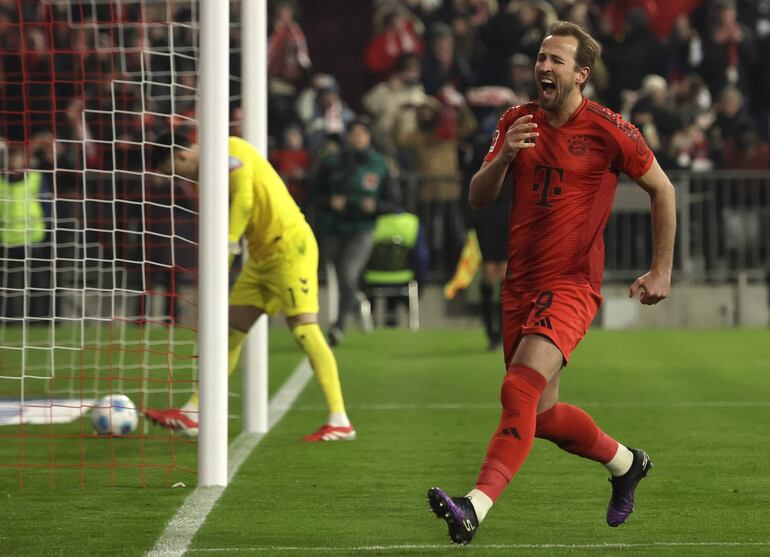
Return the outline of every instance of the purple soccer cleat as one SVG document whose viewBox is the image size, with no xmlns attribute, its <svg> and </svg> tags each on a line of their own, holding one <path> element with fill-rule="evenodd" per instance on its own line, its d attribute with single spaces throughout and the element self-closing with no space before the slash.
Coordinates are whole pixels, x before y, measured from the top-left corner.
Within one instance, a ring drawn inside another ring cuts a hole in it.
<svg viewBox="0 0 770 557">
<path fill-rule="evenodd" d="M 438 518 L 444 519 L 448 525 L 450 537 L 453 543 L 465 545 L 470 543 L 476 533 L 479 523 L 474 509 L 469 499 L 465 497 L 450 497 L 440 488 L 434 487 L 428 490 L 427 496 L 429 505 Z"/>
<path fill-rule="evenodd" d="M 614 476 L 608 480 L 612 485 L 612 494 L 607 511 L 606 519 L 609 526 L 616 527 L 624 523 L 627 518 L 634 510 L 634 494 L 637 486 L 642 479 L 646 477 L 649 470 L 653 468 L 653 464 L 648 455 L 643 450 L 630 448 L 634 456 L 631 468 L 623 476 Z"/>
</svg>

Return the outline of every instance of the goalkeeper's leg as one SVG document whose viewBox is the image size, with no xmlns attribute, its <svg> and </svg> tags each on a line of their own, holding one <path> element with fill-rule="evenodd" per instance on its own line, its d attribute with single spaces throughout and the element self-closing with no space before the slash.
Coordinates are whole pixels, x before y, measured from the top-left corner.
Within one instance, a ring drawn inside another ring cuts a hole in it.
<svg viewBox="0 0 770 557">
<path fill-rule="evenodd" d="M 328 422 L 312 434 L 305 437 L 305 441 L 322 441 L 351 440 L 355 439 L 356 433 L 352 426 L 346 413 L 341 387 L 336 359 L 325 338 L 317 322 L 316 314 L 300 314 L 295 316 L 288 317 L 287 321 L 297 342 L 306 354 L 310 362 L 325 398 L 329 412 Z"/>
<path fill-rule="evenodd" d="M 228 335 L 228 375 L 232 375 L 237 368 L 242 349 L 249 330 L 260 316 L 265 312 L 261 309 L 253 306 L 242 306 L 232 305 L 229 313 L 230 325 Z M 182 432 L 187 435 L 194 436 L 198 434 L 198 411 L 199 401 L 197 388 L 181 408 L 170 408 L 163 410 L 148 408 L 144 411 L 147 418 L 162 427 Z"/>
</svg>

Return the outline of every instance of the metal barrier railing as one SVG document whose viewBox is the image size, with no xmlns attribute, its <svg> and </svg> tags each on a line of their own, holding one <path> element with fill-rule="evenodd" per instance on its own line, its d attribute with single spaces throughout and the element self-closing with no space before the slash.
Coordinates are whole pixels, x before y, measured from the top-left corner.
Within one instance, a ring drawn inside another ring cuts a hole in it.
<svg viewBox="0 0 770 557">
<path fill-rule="evenodd" d="M 676 189 L 678 223 L 674 270 L 676 278 L 697 282 L 716 282 L 733 281 L 743 275 L 751 281 L 764 281 L 770 273 L 770 171 L 710 171 L 700 173 L 674 172 L 668 173 Z M 631 281 L 648 270 L 652 252 L 652 228 L 649 210 L 649 197 L 637 184 L 623 180 L 618 186 L 611 215 L 605 233 L 606 262 L 605 281 Z M 141 237 L 142 230 L 124 230 L 125 226 L 110 222 L 103 227 L 92 223 L 107 219 L 98 212 L 108 208 L 108 218 L 113 216 L 112 208 L 84 196 L 84 200 L 63 200 L 58 211 L 60 221 L 68 217 L 79 221 L 88 220 L 86 243 L 109 241 L 105 246 L 107 250 L 137 243 L 127 239 Z M 405 209 L 420 214 L 419 188 L 426 181 L 416 174 L 405 174 L 402 178 Z M 433 280 L 442 281 L 454 262 L 446 260 L 446 265 L 435 264 L 443 261 L 447 254 L 438 252 L 429 277 Z M 184 247 L 190 247 L 194 241 L 194 214 L 184 213 L 185 221 Z M 424 229 L 429 233 L 445 235 L 457 224 L 447 221 L 440 226 L 422 222 Z M 156 226 L 168 226 L 172 217 L 165 203 L 155 203 L 161 214 Z M 458 201 L 463 211 L 468 211 L 466 186 Z M 192 253 L 184 258 L 183 267 L 193 269 L 196 265 Z M 73 207 L 74 215 L 66 215 L 61 212 L 66 207 Z M 182 234 L 181 224 L 177 223 L 174 238 Z M 152 238 L 143 238 L 145 243 L 154 245 Z M 109 254 L 131 259 L 127 254 Z"/>
<path fill-rule="evenodd" d="M 740 274 L 753 281 L 765 280 L 770 272 L 770 171 L 711 171 L 707 172 L 668 172 L 676 191 L 678 223 L 674 270 L 677 279 L 698 282 L 720 282 L 736 280 Z M 653 248 L 648 195 L 635 183 L 624 179 L 618 186 L 612 213 L 605 232 L 606 262 L 605 280 L 610 281 L 625 281 L 634 279 L 648 270 Z M 406 209 L 420 214 L 419 187 L 424 181 L 420 175 L 407 173 L 403 176 L 404 202 Z M 463 193 L 459 201 L 466 211 L 468 206 Z"/>
<path fill-rule="evenodd" d="M 674 271 L 677 278 L 698 282 L 719 282 L 736 280 L 740 274 L 752 280 L 764 280 L 770 272 L 770 172 L 756 171 L 711 171 L 699 173 L 676 172 L 669 175 L 676 189 L 678 224 Z M 612 213 L 605 232 L 607 280 L 626 280 L 634 278 L 648 269 L 652 251 L 652 230 L 649 215 L 649 197 L 633 182 L 624 182 L 619 185 Z"/>
</svg>

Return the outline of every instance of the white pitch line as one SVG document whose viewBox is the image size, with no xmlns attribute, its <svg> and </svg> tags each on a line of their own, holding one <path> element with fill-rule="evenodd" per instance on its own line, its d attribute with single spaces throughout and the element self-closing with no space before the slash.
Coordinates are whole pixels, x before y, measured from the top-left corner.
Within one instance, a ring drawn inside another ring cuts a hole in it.
<svg viewBox="0 0 770 557">
<path fill-rule="evenodd" d="M 223 486 L 197 487 L 188 497 L 169 522 L 153 548 L 146 554 L 150 557 L 181 557 L 187 550 L 190 543 L 216 502 L 225 490 Z M 308 360 L 304 359 L 298 366 L 276 394 L 272 398 L 269 404 L 268 431 L 272 429 L 285 415 L 312 376 L 312 370 Z M 266 435 L 264 434 L 242 433 L 231 443 L 228 452 L 228 484 L 232 479 L 239 468 L 252 451 Z"/>
<path fill-rule="evenodd" d="M 345 546 L 276 546 L 254 547 L 212 548 L 201 548 L 191 549 L 188 553 L 203 553 L 246 552 L 259 553 L 270 552 L 337 553 L 342 551 L 359 553 L 366 552 L 401 552 L 407 550 L 419 551 L 424 550 L 443 550 L 448 551 L 457 550 L 465 552 L 475 550 L 548 550 L 613 549 L 637 549 L 671 547 L 765 547 L 770 546 L 770 540 L 760 542 L 664 542 L 630 543 L 582 544 L 563 544 L 555 543 L 533 544 L 482 544 L 462 546 L 448 544 L 409 544 L 397 545 Z"/>
</svg>

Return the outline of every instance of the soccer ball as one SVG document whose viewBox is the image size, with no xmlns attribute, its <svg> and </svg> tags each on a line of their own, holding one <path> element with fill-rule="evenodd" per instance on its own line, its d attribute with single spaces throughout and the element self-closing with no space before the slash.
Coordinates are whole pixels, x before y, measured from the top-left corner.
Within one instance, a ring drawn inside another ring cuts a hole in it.
<svg viewBox="0 0 770 557">
<path fill-rule="evenodd" d="M 135 404 L 125 395 L 119 394 L 112 394 L 104 397 L 97 402 L 91 412 L 91 422 L 94 429 L 99 435 L 126 435 L 131 433 L 136 428 L 138 421 L 138 416 Z"/>
</svg>

